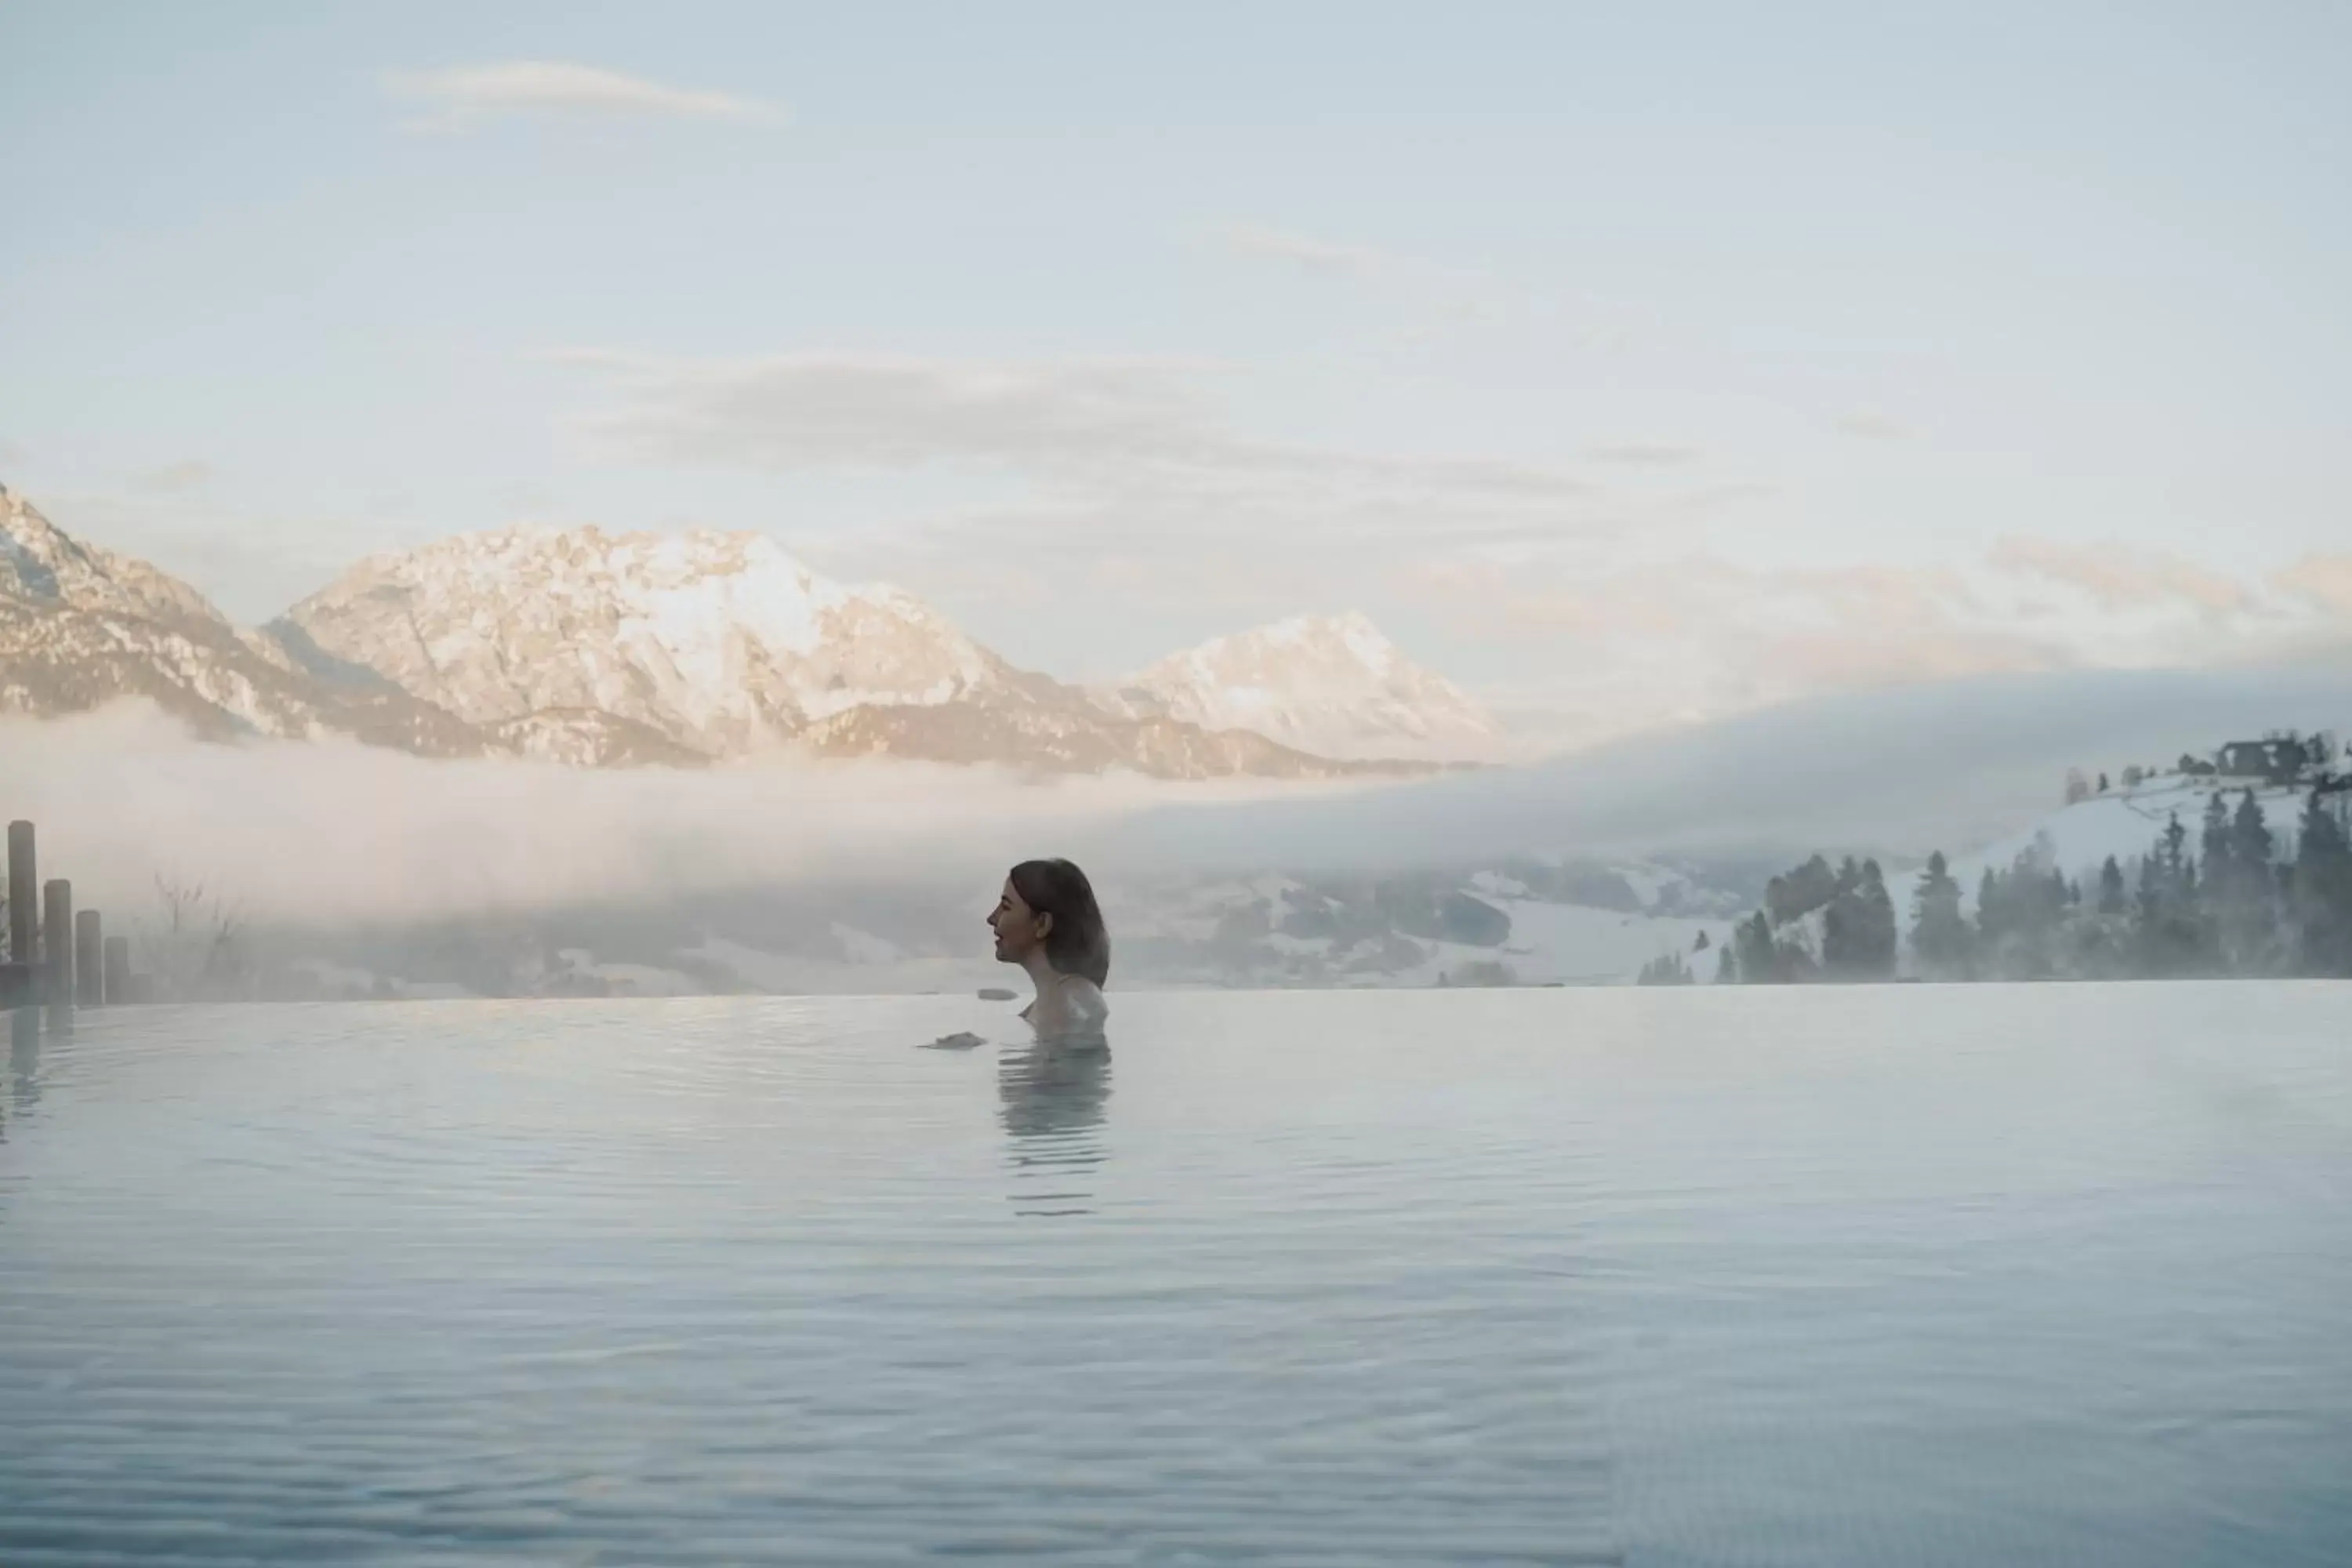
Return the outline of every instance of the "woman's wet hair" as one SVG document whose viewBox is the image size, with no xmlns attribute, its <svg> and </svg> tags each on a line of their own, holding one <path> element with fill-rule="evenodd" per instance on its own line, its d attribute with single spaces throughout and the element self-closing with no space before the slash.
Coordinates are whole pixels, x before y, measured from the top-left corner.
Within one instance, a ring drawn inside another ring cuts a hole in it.
<svg viewBox="0 0 2352 1568">
<path fill-rule="evenodd" d="M 1014 866 L 1008 876 L 1014 891 L 1034 912 L 1053 917 L 1044 942 L 1048 962 L 1059 973 L 1083 976 L 1098 986 L 1106 984 L 1109 963 L 1109 942 L 1094 892 L 1083 870 L 1066 858 L 1028 860 Z"/>
</svg>

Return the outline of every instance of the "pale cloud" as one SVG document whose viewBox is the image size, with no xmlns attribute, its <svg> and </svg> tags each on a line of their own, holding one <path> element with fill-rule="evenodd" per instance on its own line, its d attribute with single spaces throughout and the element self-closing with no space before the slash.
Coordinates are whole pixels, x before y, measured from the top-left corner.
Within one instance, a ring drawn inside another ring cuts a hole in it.
<svg viewBox="0 0 2352 1568">
<path fill-rule="evenodd" d="M 2324 610 L 2352 620 L 2352 554 L 2310 554 L 2273 574 L 2271 581 L 2279 590 Z"/>
<path fill-rule="evenodd" d="M 797 354 L 726 361 L 672 361 L 577 350 L 561 357 L 597 374 L 618 399 L 584 426 L 600 448 L 623 459 L 659 466 L 715 466 L 795 472 L 826 469 L 908 470 L 958 464 L 998 469 L 1029 482 L 1037 493 L 1026 506 L 940 525 L 982 524 L 1000 544 L 1020 537 L 1025 516 L 1045 540 L 1117 538 L 1196 553 L 1224 543 L 1482 543 L 1569 537 L 1601 524 L 1594 485 L 1560 468 L 1470 456 L 1363 453 L 1255 439 L 1234 433 L 1213 416 L 1203 391 L 1217 367 L 1192 362 L 1142 359 L 961 361 L 904 356 Z"/>
<path fill-rule="evenodd" d="M 1356 276 L 1395 265 L 1398 259 L 1386 252 L 1370 247 L 1330 240 L 1295 230 L 1253 223 L 1234 222 L 1217 225 L 1204 231 L 1204 238 L 1214 247 L 1238 257 L 1283 264 L 1311 274 L 1334 278 Z"/>
<path fill-rule="evenodd" d="M 2063 640 L 2007 623 L 1992 613 L 1958 572 L 1878 567 L 1763 571 L 1703 557 L 1597 574 L 1517 565 L 1458 564 L 1417 574 L 1416 584 L 1466 632 L 1555 648 L 1551 697 L 1599 736 L 1638 727 L 1644 715 L 1690 721 L 1821 692 L 1986 674 L 2067 668 L 2078 659 Z"/>
<path fill-rule="evenodd" d="M 1906 426 L 1891 417 L 1874 411 L 1858 410 L 1842 416 L 1835 423 L 1842 433 L 1860 439 L 1878 441 L 1895 441 L 1904 439 L 1909 433 Z"/>
<path fill-rule="evenodd" d="M 2116 544 L 2084 547 L 2011 536 L 1998 542 L 1988 563 L 1998 572 L 2038 577 L 2082 590 L 2103 608 L 2116 610 L 2180 605 L 2210 616 L 2256 612 L 2257 596 L 2242 583 L 2174 556 Z"/>
<path fill-rule="evenodd" d="M 200 459 L 187 459 L 152 469 L 139 476 L 137 483 L 142 489 L 159 493 L 174 494 L 199 488 L 210 482 L 216 473 L 211 465 Z"/>
<path fill-rule="evenodd" d="M 386 74 L 383 86 L 389 96 L 423 106 L 428 112 L 407 125 L 412 130 L 462 130 L 500 117 L 539 116 L 669 118 L 772 124 L 782 121 L 782 112 L 773 105 L 721 92 L 678 88 L 603 68 L 571 62 L 526 60 Z"/>
<path fill-rule="evenodd" d="M 1628 442 L 1596 447 L 1591 450 L 1591 457 L 1597 461 L 1638 467 L 1665 468 L 1685 466 L 1696 462 L 1701 455 L 1696 447 L 1679 444 L 1661 442 Z"/>
<path fill-rule="evenodd" d="M 1976 677 L 2077 669 L 2150 669 L 2296 658 L 2352 641 L 2352 556 L 2311 556 L 2256 584 L 2148 552 L 2084 550 L 2043 540 L 2009 539 L 1982 562 L 1939 567 L 1854 566 L 1823 570 L 1759 570 L 1707 555 L 1599 570 L 1556 559 L 1502 563 L 1465 560 L 1401 574 L 1391 587 L 1445 616 L 1461 635 L 1518 649 L 1528 668 L 1547 671 L 1480 694 L 1559 744 L 1582 744 L 1665 722 L 1693 722 L 1809 696 Z"/>
</svg>

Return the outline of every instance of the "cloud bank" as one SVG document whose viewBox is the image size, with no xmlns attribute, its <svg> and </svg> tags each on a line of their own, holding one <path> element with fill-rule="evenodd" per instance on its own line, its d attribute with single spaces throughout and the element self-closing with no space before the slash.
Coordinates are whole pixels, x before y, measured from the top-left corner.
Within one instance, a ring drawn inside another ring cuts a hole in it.
<svg viewBox="0 0 2352 1568">
<path fill-rule="evenodd" d="M 1818 849 L 1906 855 L 1964 850 L 2014 831 L 2057 805 L 2066 768 L 2118 772 L 2283 725 L 2352 732 L 2352 670 L 2339 662 L 2212 671 L 2086 671 L 1990 678 L 1820 700 L 1645 737 L 1532 768 L 1376 786 L 1172 785 L 1116 776 L 1031 785 L 992 772 L 881 762 L 806 767 L 583 772 L 535 763 L 432 762 L 350 744 L 200 744 L 151 710 L 128 706 L 68 721 L 0 721 L 0 802 L 41 826 L 44 874 L 74 879 L 78 902 L 121 918 L 152 910 L 156 875 L 205 884 L 257 921 L 318 925 L 418 923 L 591 908 L 666 905 L 711 892 L 901 892 L 943 908 L 984 907 L 1006 865 L 1042 853 L 1077 858 L 1108 891 L 1154 881 L 1276 868 L 1357 872 L 1445 867 L 1516 855 L 1689 854 L 1787 859 Z"/>
<path fill-rule="evenodd" d="M 409 130 L 462 131 L 499 118 L 524 117 L 667 118 L 763 124 L 781 123 L 783 112 L 771 104 L 720 92 L 684 89 L 575 62 L 526 60 L 386 74 L 383 88 L 394 99 L 420 105 L 425 113 L 409 122 Z"/>
<path fill-rule="evenodd" d="M 2288 726 L 2352 733 L 2352 667 L 2332 660 L 2213 670 L 2084 671 L 1989 677 L 1797 702 L 1709 725 L 1647 736 L 1522 771 L 1457 776 L 1315 802 L 1179 805 L 1085 831 L 1086 851 L 1135 865 L 1185 864 L 1203 870 L 1263 865 L 1269 847 L 1282 847 L 1277 864 L 1303 869 L 1438 866 L 1522 853 L 1719 854 L 1775 860 L 1825 849 L 1921 857 L 1935 847 L 1958 853 L 2015 830 L 2059 805 L 2065 770 L 2168 764 L 2183 752 L 2206 754 L 2223 742 Z"/>
<path fill-rule="evenodd" d="M 81 907 L 147 908 L 157 875 L 205 885 L 255 920 L 302 923 L 408 921 L 600 905 L 777 886 L 951 887 L 990 896 L 1007 865 L 1055 849 L 1085 824 L 1129 815 L 1190 788 L 1125 777 L 1079 778 L 1036 785 L 994 771 L 886 762 L 738 769 L 585 771 L 529 762 L 438 762 L 341 742 L 202 743 L 149 707 L 131 703 L 70 720 L 0 719 L 0 810 L 39 825 L 44 875 L 71 878 Z M 1248 798 L 1267 789 L 1262 784 L 1213 788 L 1197 798 Z"/>
</svg>

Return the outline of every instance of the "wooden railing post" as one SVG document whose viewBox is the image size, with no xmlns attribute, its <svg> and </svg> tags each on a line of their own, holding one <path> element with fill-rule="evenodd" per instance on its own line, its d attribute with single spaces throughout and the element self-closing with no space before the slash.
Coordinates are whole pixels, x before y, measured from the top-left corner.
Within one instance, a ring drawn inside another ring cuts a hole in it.
<svg viewBox="0 0 2352 1568">
<path fill-rule="evenodd" d="M 10 943 L 9 959 L 20 965 L 37 965 L 40 957 L 37 950 L 39 886 L 37 876 L 35 826 L 30 821 L 12 821 L 7 827 L 7 909 Z"/>
<path fill-rule="evenodd" d="M 73 1002 L 75 991 L 74 930 L 70 880 L 54 879 L 44 884 L 43 939 L 44 961 L 43 999 L 52 1007 L 68 1006 Z"/>
<path fill-rule="evenodd" d="M 107 1000 L 102 957 L 102 925 L 100 910 L 84 910 L 77 912 L 75 919 L 74 954 L 76 980 L 76 1000 L 79 1005 L 91 1007 L 104 1005 Z"/>
</svg>

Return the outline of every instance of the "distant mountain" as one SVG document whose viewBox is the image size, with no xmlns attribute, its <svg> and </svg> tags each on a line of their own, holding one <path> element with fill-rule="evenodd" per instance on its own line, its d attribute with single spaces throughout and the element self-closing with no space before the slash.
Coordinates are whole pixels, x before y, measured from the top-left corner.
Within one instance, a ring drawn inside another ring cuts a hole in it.
<svg viewBox="0 0 2352 1568">
<path fill-rule="evenodd" d="M 364 562 L 258 631 L 236 628 L 195 590 L 144 563 L 72 539 L 14 493 L 0 488 L 0 712 L 69 714 L 122 698 L 147 698 L 208 735 L 347 736 L 434 756 L 517 755 L 581 766 L 701 764 L 745 758 L 882 755 L 1059 773 L 1129 770 L 1165 779 L 1421 774 L 1493 739 L 1492 722 L 1453 687 L 1406 662 L 1361 618 L 1286 623 L 1165 660 L 1118 693 L 1092 692 L 1013 667 L 922 602 L 891 587 L 851 587 L 818 576 L 761 535 L 526 530 L 459 537 Z"/>
<path fill-rule="evenodd" d="M 607 728 L 703 758 L 729 759 L 789 751 L 823 755 L 887 755 L 1061 773 L 1127 768 L 1162 778 L 1293 777 L 1416 771 L 1405 763 L 1328 760 L 1255 734 L 1171 715 L 1109 712 L 1081 690 L 1012 667 L 922 602 L 891 587 L 850 587 L 819 576 L 760 535 L 710 533 L 611 535 L 593 529 L 520 531 L 456 538 L 362 563 L 265 629 L 288 659 L 327 681 L 383 680 L 502 735 L 545 714 L 601 715 Z M 537 742 L 540 754 L 558 754 L 583 721 L 575 716 Z"/>
<path fill-rule="evenodd" d="M 982 697 L 1004 687 L 1012 672 L 924 605 L 889 590 L 853 590 L 821 579 L 759 536 L 709 534 L 612 536 L 593 530 L 522 531 L 454 538 L 363 563 L 266 628 L 295 659 L 328 679 L 371 673 L 478 724 L 504 724 L 549 710 L 602 711 L 709 757 L 737 756 L 776 746 L 819 720 L 865 704 L 927 706 Z"/>
<path fill-rule="evenodd" d="M 272 642 L 240 633 L 195 590 L 142 562 L 80 542 L 58 529 L 21 497 L 0 486 L 0 712 L 50 717 L 82 711 L 124 698 L 145 698 L 210 737 L 257 734 L 296 739 L 337 734 L 436 756 L 478 755 L 489 748 L 484 736 L 440 709 L 381 682 L 339 689 L 326 687 L 289 663 Z"/>
<path fill-rule="evenodd" d="M 1211 730 L 1165 718 L 1130 719 L 1105 713 L 1065 687 L 1047 700 L 958 701 L 926 707 L 870 705 L 855 708 L 814 724 L 802 738 L 804 744 L 824 755 L 881 754 L 956 763 L 996 763 L 1044 773 L 1099 773 L 1118 766 L 1160 778 L 1194 779 L 1246 776 L 1307 779 L 1426 773 L 1426 766 L 1410 762 L 1336 760 L 1301 752 L 1244 730 Z"/>
<path fill-rule="evenodd" d="M 1171 719 L 1209 728 L 1247 730 L 1304 752 L 1342 758 L 1404 758 L 1447 763 L 1498 760 L 1505 752 L 1505 737 L 1496 720 L 1452 683 L 1410 661 L 1365 616 L 1352 613 L 1334 616 L 1295 618 L 1206 643 L 1166 658 L 1097 697 L 1108 709 L 1131 717 Z"/>
</svg>

